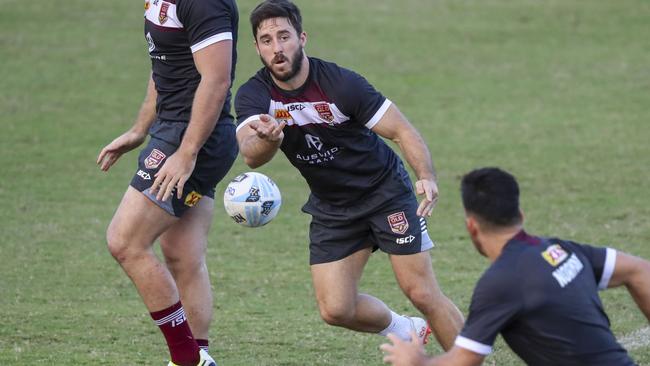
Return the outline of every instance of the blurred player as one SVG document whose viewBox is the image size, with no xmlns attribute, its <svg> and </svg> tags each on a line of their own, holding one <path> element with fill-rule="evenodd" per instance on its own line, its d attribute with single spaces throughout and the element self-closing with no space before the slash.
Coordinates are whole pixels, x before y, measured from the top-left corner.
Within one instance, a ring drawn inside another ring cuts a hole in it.
<svg viewBox="0 0 650 366">
<path fill-rule="evenodd" d="M 235 69 L 238 11 L 234 0 L 146 0 L 145 5 L 145 33 L 152 65 L 147 95 L 133 127 L 101 150 L 97 162 L 105 172 L 125 153 L 143 144 L 148 132 L 152 139 L 139 155 L 139 166 L 108 228 L 107 239 L 109 250 L 133 282 L 155 322 L 160 328 L 167 342 L 171 358 L 170 365 L 190 366 L 199 365 L 216 365 L 207 352 L 213 301 L 205 257 L 208 233 L 213 216 L 214 188 L 230 168 L 237 154 L 234 120 L 230 113 L 230 88 Z M 166 264 L 160 263 L 151 246 L 159 238 Z"/>
<path fill-rule="evenodd" d="M 378 92 L 360 75 L 329 62 L 305 56 L 304 47 L 308 38 L 303 31 L 299 9 L 289 1 L 263 1 L 254 9 L 250 17 L 257 51 L 265 67 L 239 89 L 235 102 L 238 118 L 237 136 L 241 152 L 249 166 L 255 168 L 271 160 L 279 148 L 306 179 L 312 193 L 302 209 L 313 217 L 310 227 L 310 260 L 313 283 L 321 317 L 329 324 L 363 332 L 385 335 L 392 332 L 407 340 L 412 329 L 418 333 L 418 342 L 425 341 L 428 333 L 427 320 L 441 345 L 446 349 L 450 348 L 462 325 L 462 316 L 454 304 L 441 292 L 433 272 L 429 250 L 434 246 L 428 234 L 424 217 L 429 216 L 438 198 L 438 190 L 429 151 L 420 135 L 393 103 Z M 378 298 L 358 292 L 358 283 L 370 255 L 377 247 L 388 254 L 400 287 L 413 304 L 427 319 L 398 315 Z M 390 139 L 397 143 L 417 177 L 416 192 L 424 198 L 419 206 L 409 177 L 400 158 L 379 136 Z"/>
<path fill-rule="evenodd" d="M 615 339 L 597 291 L 625 285 L 644 315 L 650 320 L 650 262 L 609 248 L 600 248 L 560 239 L 532 236 L 523 231 L 523 215 L 519 207 L 519 188 L 514 176 L 496 168 L 485 168 L 470 172 L 463 178 L 461 188 L 467 229 L 478 252 L 489 258 L 492 263 L 476 285 L 467 321 L 451 350 L 436 358 L 427 357 L 421 344 L 404 342 L 393 335 L 388 335 L 393 343 L 380 346 L 387 353 L 383 361 L 399 366 L 417 366 L 450 365 L 461 366 L 480 365 L 491 350 L 497 334 L 501 333 L 507 344 L 529 365 L 634 365 L 626 351 Z"/>
</svg>

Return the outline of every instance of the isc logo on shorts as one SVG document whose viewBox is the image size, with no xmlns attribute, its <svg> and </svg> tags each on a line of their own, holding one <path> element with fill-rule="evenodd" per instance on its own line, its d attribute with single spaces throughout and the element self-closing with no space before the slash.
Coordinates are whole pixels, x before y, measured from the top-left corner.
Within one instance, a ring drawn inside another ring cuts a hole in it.
<svg viewBox="0 0 650 366">
<path fill-rule="evenodd" d="M 396 240 L 396 244 L 402 245 L 403 244 L 408 244 L 414 241 L 416 236 L 410 235 L 407 237 L 397 238 Z"/>
</svg>

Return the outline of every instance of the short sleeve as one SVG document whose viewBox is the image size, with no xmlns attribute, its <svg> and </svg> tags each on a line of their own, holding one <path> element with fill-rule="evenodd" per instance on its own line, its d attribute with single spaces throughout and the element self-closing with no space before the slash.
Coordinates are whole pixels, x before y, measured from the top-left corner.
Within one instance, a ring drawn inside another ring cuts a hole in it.
<svg viewBox="0 0 650 366">
<path fill-rule="evenodd" d="M 616 250 L 612 249 L 612 248 L 598 247 L 583 244 L 571 243 L 575 248 L 585 256 L 590 263 L 593 269 L 594 277 L 597 281 L 599 290 L 603 290 L 607 288 L 615 267 L 616 259 Z"/>
<path fill-rule="evenodd" d="M 192 53 L 196 52 L 212 44 L 226 40 L 233 40 L 233 35 L 236 31 L 232 26 L 238 22 L 238 15 L 233 13 L 233 9 L 227 4 L 230 3 L 222 0 L 178 0 L 177 7 L 177 12 L 179 19 L 182 23 L 188 35 L 190 46 Z"/>
<path fill-rule="evenodd" d="M 482 277 L 477 284 L 471 302 L 468 318 L 460 334 L 456 339 L 455 344 L 460 347 L 464 348 L 478 354 L 487 355 L 491 353 L 493 344 L 499 332 L 518 316 L 523 306 L 523 302 L 520 292 L 520 287 L 515 280 L 516 276 L 510 275 L 504 271 L 497 271 L 491 267 Z"/>
<path fill-rule="evenodd" d="M 257 119 L 260 114 L 268 113 L 270 108 L 270 95 L 264 86 L 252 78 L 238 89 L 235 99 L 235 109 L 237 116 L 237 130 L 238 130 L 252 120 Z"/>
<path fill-rule="evenodd" d="M 341 80 L 336 84 L 339 86 L 340 92 L 336 94 L 340 96 L 340 100 L 336 100 L 336 103 L 340 108 L 342 112 L 370 129 L 381 119 L 392 103 L 378 91 L 362 76 L 350 70 L 341 68 Z"/>
</svg>

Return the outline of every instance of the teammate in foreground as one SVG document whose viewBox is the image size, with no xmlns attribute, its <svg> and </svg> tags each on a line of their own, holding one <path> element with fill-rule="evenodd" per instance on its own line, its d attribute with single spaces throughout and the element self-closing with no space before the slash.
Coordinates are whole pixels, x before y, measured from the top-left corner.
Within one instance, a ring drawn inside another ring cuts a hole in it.
<svg viewBox="0 0 650 366">
<path fill-rule="evenodd" d="M 519 207 L 519 188 L 514 176 L 496 168 L 485 168 L 470 172 L 463 178 L 461 188 L 467 229 L 478 252 L 489 258 L 492 263 L 476 285 L 467 321 L 451 350 L 436 358 L 427 357 L 420 344 L 404 342 L 393 335 L 388 335 L 393 344 L 385 344 L 380 347 L 386 354 L 383 361 L 399 366 L 417 366 L 450 365 L 461 366 L 480 365 L 491 350 L 497 334 L 501 333 L 507 344 L 529 365 L 604 365 L 621 366 L 634 365 L 626 351 L 616 340 L 609 327 L 609 321 L 598 295 L 598 290 L 625 285 L 642 312 L 650 321 L 650 262 L 609 248 L 600 248 L 555 238 L 546 238 L 529 235 L 523 229 L 523 215 Z"/>
<path fill-rule="evenodd" d="M 230 87 L 234 74 L 238 18 L 238 11 L 234 0 L 146 0 L 145 5 L 145 37 L 148 43 L 152 67 L 147 93 L 134 126 L 102 149 L 96 161 L 105 172 L 123 155 L 143 143 L 148 131 L 152 138 L 140 154 L 138 171 L 133 178 L 107 230 L 108 249 L 135 285 L 147 308 L 166 339 L 171 358 L 170 365 L 188 366 L 201 365 L 216 365 L 207 352 L 213 301 L 205 257 L 208 233 L 213 216 L 214 188 L 230 168 L 237 154 L 234 120 L 230 113 Z M 152 249 L 155 239 L 159 239 L 166 264 L 158 260 Z"/>
<path fill-rule="evenodd" d="M 463 324 L 462 316 L 456 307 L 439 289 L 428 251 L 434 246 L 428 235 L 424 218 L 430 215 L 438 197 L 438 189 L 428 148 L 417 131 L 391 102 L 379 93 L 360 75 L 329 62 L 306 56 L 304 52 L 307 36 L 303 31 L 299 9 L 288 0 L 263 1 L 253 11 L 250 17 L 257 51 L 265 67 L 239 89 L 235 103 L 238 117 L 237 138 L 246 163 L 253 168 L 263 165 L 280 149 L 305 178 L 312 192 L 302 211 L 312 215 L 310 229 L 310 260 L 313 283 L 321 317 L 329 324 L 363 332 L 385 335 L 391 332 L 406 340 L 413 329 L 418 334 L 418 342 L 425 341 L 428 333 L 427 320 L 441 345 L 448 350 Z M 358 283 L 370 255 L 377 247 L 388 254 L 399 286 L 426 319 L 398 315 L 378 298 L 358 292 Z M 424 197 L 419 206 L 410 179 L 400 159 L 378 136 L 390 139 L 397 143 L 417 177 L 416 192 Z"/>
</svg>

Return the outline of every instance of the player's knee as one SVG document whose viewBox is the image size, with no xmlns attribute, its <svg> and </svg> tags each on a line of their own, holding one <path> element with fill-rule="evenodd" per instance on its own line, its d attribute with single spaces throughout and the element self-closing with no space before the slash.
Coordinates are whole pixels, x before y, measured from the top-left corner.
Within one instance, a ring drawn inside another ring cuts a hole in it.
<svg viewBox="0 0 650 366">
<path fill-rule="evenodd" d="M 128 241 L 124 235 L 120 235 L 116 230 L 109 226 L 106 235 L 107 248 L 110 253 L 118 263 L 122 263 L 126 261 L 133 254 Z"/>
<path fill-rule="evenodd" d="M 416 287 L 410 288 L 405 291 L 407 296 L 411 301 L 415 307 L 422 311 L 429 310 L 435 311 L 435 309 L 440 307 L 440 305 L 445 299 L 444 295 L 438 290 L 432 289 L 427 288 L 423 286 L 414 286 Z"/>
<path fill-rule="evenodd" d="M 354 316 L 354 309 L 345 306 L 331 305 L 320 305 L 319 308 L 321 318 L 328 324 L 334 326 L 340 326 L 344 327 L 352 321 Z"/>
</svg>

